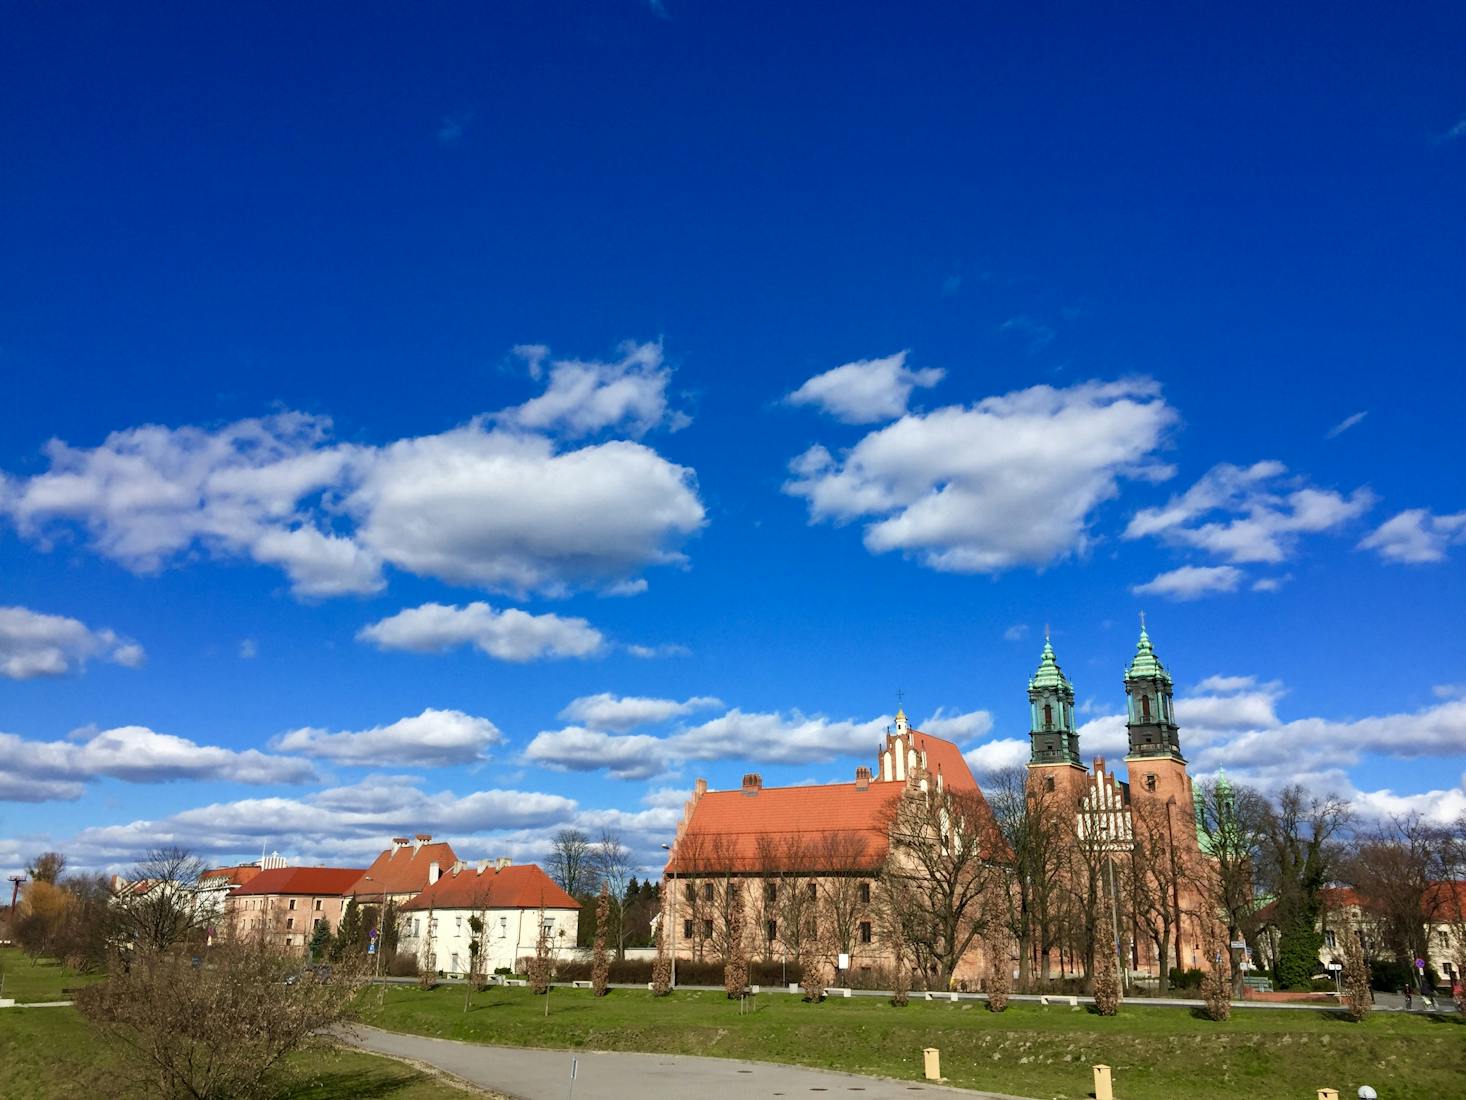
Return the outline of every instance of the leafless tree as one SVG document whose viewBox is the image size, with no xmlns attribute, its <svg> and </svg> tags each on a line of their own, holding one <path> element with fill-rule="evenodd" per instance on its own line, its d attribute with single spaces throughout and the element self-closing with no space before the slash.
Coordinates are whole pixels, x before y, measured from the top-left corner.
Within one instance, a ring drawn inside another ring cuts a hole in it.
<svg viewBox="0 0 1466 1100">
<path fill-rule="evenodd" d="M 980 793 L 947 790 L 908 790 L 888 807 L 886 826 L 890 844 L 881 879 L 885 904 L 893 917 L 902 921 L 904 936 L 923 972 L 934 978 L 940 988 L 947 988 L 959 962 L 1002 908 L 997 895 L 1008 886 L 1001 864 L 1005 844 Z"/>
<path fill-rule="evenodd" d="M 796 834 L 779 838 L 761 838 L 758 857 L 764 882 L 773 886 L 773 897 L 765 902 L 777 925 L 778 939 L 789 957 L 802 961 L 805 949 L 815 941 L 819 896 L 816 870 L 818 859 L 813 846 Z"/>
<path fill-rule="evenodd" d="M 819 872 L 815 880 L 817 897 L 815 916 L 837 954 L 856 955 L 860 949 L 859 927 L 869 917 L 873 899 L 873 874 L 860 870 L 866 859 L 866 843 L 859 835 L 831 832 L 820 835 L 811 845 Z"/>
<path fill-rule="evenodd" d="M 1353 885 L 1374 922 L 1383 947 L 1399 961 L 1409 965 L 1414 958 L 1427 958 L 1429 925 L 1441 922 L 1449 913 L 1449 893 L 1434 886 L 1441 868 L 1441 853 L 1449 843 L 1446 831 L 1424 822 L 1419 815 L 1413 814 L 1386 820 L 1356 839 L 1347 855 L 1340 862 L 1340 876 Z"/>
<path fill-rule="evenodd" d="M 113 892 L 111 912 L 115 934 L 119 943 L 133 950 L 148 952 L 165 952 L 198 936 L 207 924 L 211 914 L 199 905 L 197 897 L 198 880 L 205 869 L 205 864 L 185 848 L 170 846 L 150 850 L 145 857 Z"/>
<path fill-rule="evenodd" d="M 1259 958 L 1258 878 L 1269 810 L 1266 799 L 1254 789 L 1206 780 L 1195 785 L 1198 834 L 1210 856 L 1207 872 L 1200 880 L 1212 909 L 1225 916 L 1229 959 L 1233 962 L 1231 943 L 1244 942 L 1254 959 Z M 1233 996 L 1240 996 L 1244 971 L 1236 965 L 1232 966 Z"/>
<path fill-rule="evenodd" d="M 529 979 L 532 992 L 536 994 L 548 994 L 552 977 L 551 941 L 544 917 L 544 909 L 540 908 L 537 917 L 537 935 L 534 954 L 529 965 Z"/>
<path fill-rule="evenodd" d="M 27 867 L 27 874 L 32 882 L 57 885 L 67 865 L 67 858 L 61 853 L 54 851 L 45 851 L 31 860 Z"/>
<path fill-rule="evenodd" d="M 1276 921 L 1279 932 L 1277 978 L 1282 987 L 1306 987 L 1317 964 L 1317 952 L 1321 942 L 1316 926 L 1322 906 L 1322 890 L 1337 870 L 1340 854 L 1339 839 L 1353 819 L 1348 803 L 1332 795 L 1313 797 L 1296 785 L 1284 789 L 1270 808 L 1264 823 L 1260 879 L 1265 891 L 1276 899 Z"/>
<path fill-rule="evenodd" d="M 329 1043 L 329 1030 L 353 1018 L 363 980 L 358 960 L 333 967 L 330 973 L 299 973 L 299 962 L 254 936 L 238 940 L 227 939 L 211 948 L 205 965 L 195 967 L 189 958 L 176 952 L 142 950 L 128 967 L 113 967 L 106 980 L 76 995 L 81 1013 L 126 1052 L 125 1071 L 151 1095 L 208 1100 L 278 1096 L 285 1057 L 292 1052 Z"/>
<path fill-rule="evenodd" d="M 595 878 L 608 889 L 610 900 L 608 937 L 615 945 L 617 960 L 624 959 L 627 939 L 630 931 L 626 911 L 628 889 L 634 868 L 632 854 L 622 841 L 619 834 L 607 827 L 601 833 L 592 850 L 592 862 Z"/>
<path fill-rule="evenodd" d="M 1179 938 L 1182 918 L 1181 892 L 1192 882 L 1199 869 L 1184 846 L 1183 837 L 1177 835 L 1174 814 L 1186 811 L 1173 803 L 1141 798 L 1132 802 L 1131 813 L 1134 830 L 1134 845 L 1131 866 L 1135 915 L 1154 946 L 1159 966 L 1158 994 L 1165 996 L 1169 990 L 1169 969 L 1172 958 L 1181 966 Z"/>
<path fill-rule="evenodd" d="M 564 891 L 577 899 L 594 886 L 593 880 L 595 876 L 594 855 L 590 841 L 584 832 L 573 828 L 563 828 L 555 835 L 547 861 L 549 875 Z"/>
</svg>

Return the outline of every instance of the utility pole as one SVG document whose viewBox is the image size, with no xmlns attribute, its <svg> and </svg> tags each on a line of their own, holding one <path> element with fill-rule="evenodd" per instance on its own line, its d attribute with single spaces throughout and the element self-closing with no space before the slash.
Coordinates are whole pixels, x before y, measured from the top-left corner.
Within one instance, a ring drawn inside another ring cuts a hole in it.
<svg viewBox="0 0 1466 1100">
<path fill-rule="evenodd" d="M 23 882 L 27 881 L 25 876 L 16 874 L 9 876 L 9 880 L 12 884 L 12 900 L 10 906 L 10 912 L 13 921 L 17 900 L 19 887 Z"/>
</svg>

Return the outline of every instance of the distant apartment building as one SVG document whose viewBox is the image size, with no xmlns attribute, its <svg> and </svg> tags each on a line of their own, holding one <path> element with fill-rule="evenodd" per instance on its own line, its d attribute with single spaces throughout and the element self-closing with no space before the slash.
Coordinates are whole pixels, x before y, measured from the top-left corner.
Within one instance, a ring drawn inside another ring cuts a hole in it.
<svg viewBox="0 0 1466 1100">
<path fill-rule="evenodd" d="M 263 935 L 273 945 L 302 952 L 318 925 L 323 923 L 334 933 L 351 897 L 351 888 L 364 875 L 361 868 L 298 867 L 264 869 L 226 897 L 226 915 L 237 935 Z"/>
</svg>

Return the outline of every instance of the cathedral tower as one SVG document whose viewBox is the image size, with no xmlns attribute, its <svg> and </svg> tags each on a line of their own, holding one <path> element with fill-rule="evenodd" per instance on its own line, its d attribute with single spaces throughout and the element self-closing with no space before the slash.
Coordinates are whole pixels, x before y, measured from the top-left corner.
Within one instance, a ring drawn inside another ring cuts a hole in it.
<svg viewBox="0 0 1466 1100">
<path fill-rule="evenodd" d="M 1049 791 L 1061 790 L 1072 794 L 1082 786 L 1087 774 L 1080 760 L 1074 710 L 1075 692 L 1057 661 L 1047 632 L 1040 663 L 1028 686 L 1031 713 L 1030 734 L 1029 789 L 1034 790 L 1036 784 Z"/>
<path fill-rule="evenodd" d="M 1124 673 L 1124 684 L 1127 697 L 1127 728 L 1129 743 L 1127 761 L 1171 761 L 1184 767 L 1185 761 L 1181 754 L 1173 707 L 1173 686 L 1170 674 L 1156 656 L 1142 619 L 1141 630 L 1134 657 Z"/>
</svg>

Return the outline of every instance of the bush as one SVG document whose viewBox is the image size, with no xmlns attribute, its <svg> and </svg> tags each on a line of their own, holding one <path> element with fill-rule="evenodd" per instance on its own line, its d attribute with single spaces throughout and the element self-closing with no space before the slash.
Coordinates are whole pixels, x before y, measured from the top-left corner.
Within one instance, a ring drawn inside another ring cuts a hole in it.
<svg viewBox="0 0 1466 1100">
<path fill-rule="evenodd" d="M 387 975 L 395 977 L 414 977 L 419 976 L 419 963 L 415 954 L 410 952 L 397 951 L 387 965 Z"/>
<path fill-rule="evenodd" d="M 1169 971 L 1169 985 L 1172 990 L 1198 990 L 1202 987 L 1203 977 L 1203 971 L 1198 968 L 1190 968 L 1183 970 L 1177 967 L 1171 967 Z"/>
<path fill-rule="evenodd" d="M 678 985 L 723 986 L 726 968 L 722 962 L 678 959 L 676 965 Z M 608 966 L 608 981 L 612 984 L 645 985 L 653 980 L 654 960 L 611 960 Z M 781 962 L 749 962 L 748 967 L 748 982 L 764 986 L 778 986 L 784 982 L 785 969 Z M 556 963 L 556 979 L 563 982 L 593 980 L 591 960 L 577 959 Z M 802 979 L 803 969 L 797 962 L 790 961 L 787 966 L 788 983 L 797 983 Z M 856 985 L 855 988 L 889 988 L 876 982 L 885 981 L 884 972 L 872 971 L 880 977 L 867 979 L 871 984 Z M 533 957 L 520 958 L 518 973 L 526 973 Z M 510 974 L 507 969 L 500 968 L 496 973 Z"/>
</svg>

